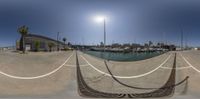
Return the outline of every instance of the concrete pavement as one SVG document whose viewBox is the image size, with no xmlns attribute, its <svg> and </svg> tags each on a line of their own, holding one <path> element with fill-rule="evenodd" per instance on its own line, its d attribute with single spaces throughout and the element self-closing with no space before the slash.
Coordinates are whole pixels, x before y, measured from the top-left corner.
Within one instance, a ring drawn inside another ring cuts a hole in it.
<svg viewBox="0 0 200 99">
<path fill-rule="evenodd" d="M 7 53 L 0 53 L 0 58 L 1 62 L 0 65 L 3 72 L 14 75 L 27 77 L 32 76 L 36 76 L 44 74 L 52 71 L 59 67 L 69 56 L 70 58 L 63 67 L 54 73 L 46 77 L 38 79 L 27 80 L 23 80 L 10 78 L 0 74 L 0 89 L 4 91 L 0 91 L 0 97 L 14 98 L 50 98 L 54 99 L 75 98 L 81 99 L 82 97 L 79 96 L 77 91 L 76 72 L 76 67 L 75 55 L 76 54 L 72 55 L 73 52 L 46 53 L 46 55 L 43 53 L 31 53 L 27 55 L 20 55 L 20 54 L 5 52 Z M 123 62 L 109 61 L 108 65 L 114 75 L 119 78 L 119 80 L 125 83 L 133 86 L 142 87 L 161 87 L 166 81 L 169 77 L 173 62 L 173 52 L 170 52 L 150 59 L 134 62 Z M 121 85 L 114 81 L 111 77 L 106 75 L 108 72 L 102 59 L 97 58 L 80 52 L 78 52 L 79 64 L 82 65 L 81 70 L 85 79 L 89 86 L 97 90 L 107 92 L 129 92 L 138 93 L 149 92 L 149 90 L 141 90 L 128 88 Z M 200 51 L 186 51 L 184 52 L 178 52 L 177 56 L 176 83 L 184 79 L 186 76 L 190 76 L 188 82 L 176 87 L 175 94 L 172 99 L 185 97 L 198 98 L 199 96 L 200 89 L 198 85 L 200 74 L 197 70 L 200 69 L 199 63 L 200 63 Z M 196 70 L 188 65 L 189 64 L 184 60 L 183 56 L 190 64 L 190 65 L 195 66 Z M 161 66 L 162 62 L 164 64 Z M 26 62 L 22 61 L 26 60 Z M 90 63 L 90 65 L 87 64 Z"/>
</svg>

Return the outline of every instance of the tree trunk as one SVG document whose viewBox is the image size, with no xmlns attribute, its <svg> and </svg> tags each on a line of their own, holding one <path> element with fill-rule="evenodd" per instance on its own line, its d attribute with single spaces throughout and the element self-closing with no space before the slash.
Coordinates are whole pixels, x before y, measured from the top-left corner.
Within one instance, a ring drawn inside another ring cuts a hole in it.
<svg viewBox="0 0 200 99">
<path fill-rule="evenodd" d="M 66 45 L 65 42 L 67 41 L 64 41 L 64 50 L 66 49 Z"/>
<path fill-rule="evenodd" d="M 25 53 L 25 40 L 24 35 L 22 35 L 22 39 L 23 47 L 23 53 Z"/>
<path fill-rule="evenodd" d="M 50 47 L 50 52 L 52 52 L 52 47 Z"/>
</svg>

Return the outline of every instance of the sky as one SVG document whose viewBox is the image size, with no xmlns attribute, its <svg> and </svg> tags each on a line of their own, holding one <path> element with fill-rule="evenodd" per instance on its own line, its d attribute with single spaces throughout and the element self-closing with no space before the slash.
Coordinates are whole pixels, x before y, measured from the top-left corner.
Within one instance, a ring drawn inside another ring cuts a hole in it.
<svg viewBox="0 0 200 99">
<path fill-rule="evenodd" d="M 181 41 L 181 31 L 183 31 L 184 39 L 183 37 L 184 43 L 190 46 L 200 47 L 200 1 L 198 0 L 0 0 L 0 46 L 11 46 L 15 45 L 16 40 L 19 40 L 20 36 L 17 30 L 20 26 L 25 25 L 29 27 L 29 33 L 32 33 L 45 36 L 56 39 L 57 32 L 60 32 L 60 38 L 66 37 L 68 42 L 70 42 L 73 44 L 99 44 L 103 39 L 103 23 L 98 23 L 93 20 L 97 16 L 106 16 L 106 22 L 107 44 L 116 43 L 138 43 L 142 44 L 149 41 L 158 42 L 165 42 L 179 46 Z"/>
</svg>

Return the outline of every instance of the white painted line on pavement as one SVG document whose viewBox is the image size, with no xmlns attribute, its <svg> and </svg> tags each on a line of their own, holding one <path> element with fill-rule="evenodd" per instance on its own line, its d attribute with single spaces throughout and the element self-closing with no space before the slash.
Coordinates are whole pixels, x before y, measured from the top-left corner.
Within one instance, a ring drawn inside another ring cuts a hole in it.
<svg viewBox="0 0 200 99">
<path fill-rule="evenodd" d="M 165 60 L 166 61 L 164 61 L 157 67 L 151 71 L 150 71 L 146 73 L 134 76 L 118 76 L 114 75 L 114 77 L 119 78 L 128 79 L 133 78 L 137 78 L 145 76 L 150 74 L 154 72 L 164 65 L 169 59 L 171 57 L 171 53 Z M 96 68 L 96 67 L 89 63 L 87 59 L 81 55 L 82 58 L 95 70 L 102 74 L 106 74 L 104 75 L 109 76 L 111 77 L 111 75 Z"/>
<path fill-rule="evenodd" d="M 171 69 L 169 70 L 174 69 L 179 70 L 191 68 L 191 66 L 181 67 L 174 68 L 168 67 L 161 66 L 163 67 L 160 68 L 165 69 Z"/>
<path fill-rule="evenodd" d="M 8 77 L 16 79 L 27 80 L 36 79 L 45 77 L 50 75 L 58 71 L 59 70 L 67 63 L 74 53 L 74 51 L 71 55 L 71 56 L 68 57 L 64 63 L 54 70 L 48 73 L 38 76 L 30 77 L 26 77 L 16 76 L 5 73 L 1 71 L 0 70 L 0 74 L 1 74 Z"/>
<path fill-rule="evenodd" d="M 199 70 L 190 63 L 184 56 L 180 53 L 181 56 L 188 65 L 192 67 L 190 68 L 192 68 L 196 71 L 200 73 L 200 70 Z"/>
<path fill-rule="evenodd" d="M 64 66 L 72 67 L 76 67 L 76 65 L 65 64 L 67 65 Z M 83 65 L 78 65 L 81 67 L 89 66 L 89 64 L 85 64 Z"/>
</svg>

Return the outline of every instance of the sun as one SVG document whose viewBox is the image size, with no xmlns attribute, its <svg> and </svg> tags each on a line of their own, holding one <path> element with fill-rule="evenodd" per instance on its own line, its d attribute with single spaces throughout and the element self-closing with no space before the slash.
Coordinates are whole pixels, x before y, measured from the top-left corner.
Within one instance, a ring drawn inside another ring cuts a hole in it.
<svg viewBox="0 0 200 99">
<path fill-rule="evenodd" d="M 98 23 L 100 23 L 104 21 L 105 19 L 105 17 L 103 16 L 96 16 L 95 18 L 94 16 L 94 21 Z"/>
</svg>

